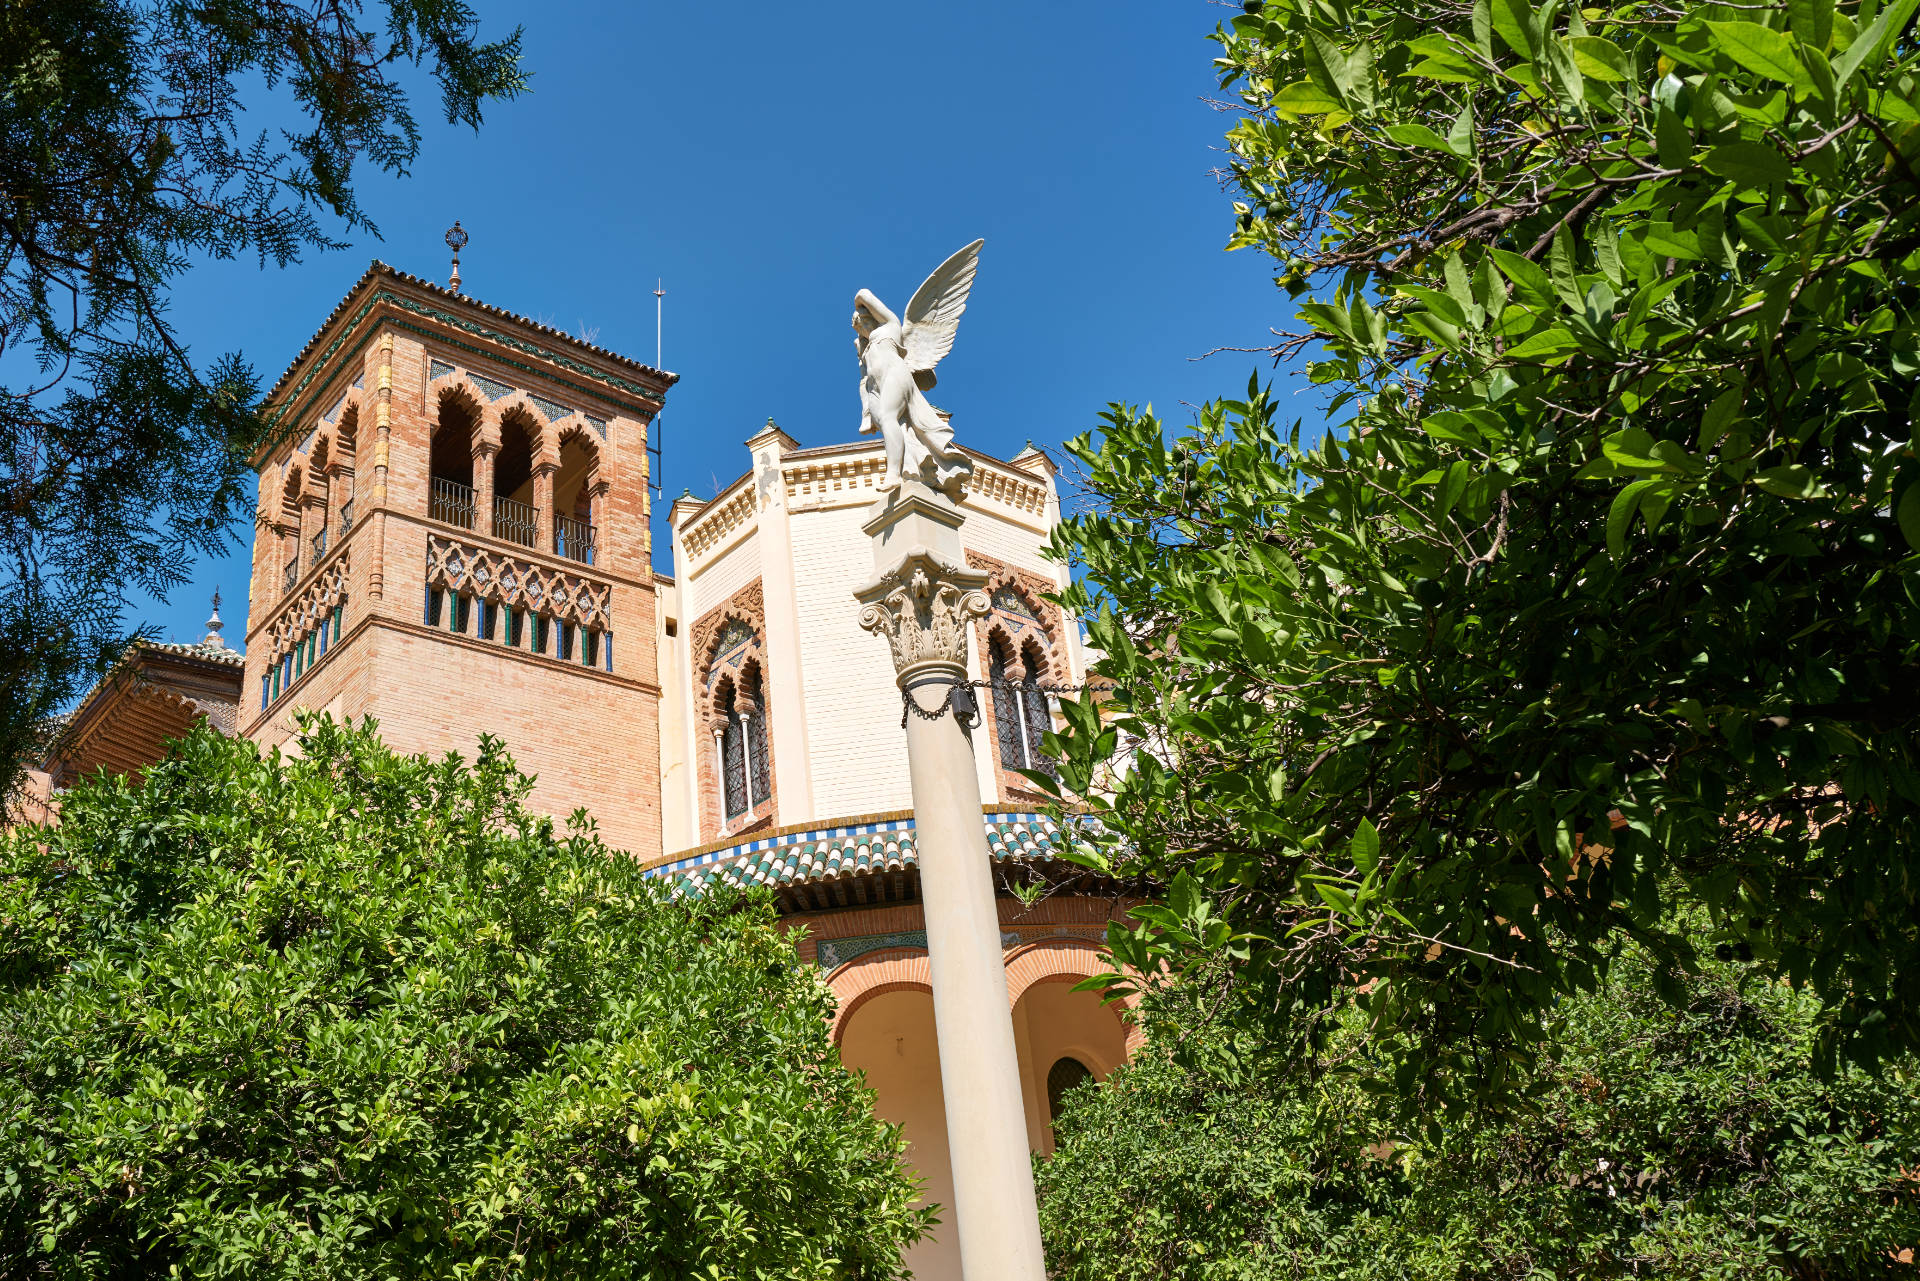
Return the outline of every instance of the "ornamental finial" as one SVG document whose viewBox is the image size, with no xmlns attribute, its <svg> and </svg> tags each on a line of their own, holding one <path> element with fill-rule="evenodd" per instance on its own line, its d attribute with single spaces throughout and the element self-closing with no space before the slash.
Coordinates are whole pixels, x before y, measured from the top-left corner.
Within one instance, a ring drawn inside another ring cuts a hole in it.
<svg viewBox="0 0 1920 1281">
<path fill-rule="evenodd" d="M 452 269 L 450 281 L 450 290 L 457 294 L 461 292 L 460 262 L 459 253 L 468 244 L 470 238 L 457 219 L 455 223 L 445 236 L 445 242 L 452 252 Z"/>
<path fill-rule="evenodd" d="M 201 643 L 204 647 L 212 649 L 223 649 L 227 648 L 224 638 L 221 634 L 223 623 L 219 614 L 220 594 L 217 587 L 212 596 L 212 612 L 205 625 L 208 630 Z"/>
</svg>

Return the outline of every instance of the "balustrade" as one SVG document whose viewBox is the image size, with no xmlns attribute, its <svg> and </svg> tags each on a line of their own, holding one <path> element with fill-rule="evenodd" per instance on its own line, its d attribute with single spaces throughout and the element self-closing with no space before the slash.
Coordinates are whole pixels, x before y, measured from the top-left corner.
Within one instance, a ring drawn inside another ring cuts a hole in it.
<svg viewBox="0 0 1920 1281">
<path fill-rule="evenodd" d="M 492 530 L 494 537 L 534 549 L 537 541 L 537 513 L 534 507 L 508 498 L 495 496 Z"/>
<path fill-rule="evenodd" d="M 445 478 L 435 477 L 431 481 L 428 515 L 430 519 L 471 531 L 474 527 L 475 509 L 475 492 L 473 488 Z"/>
<path fill-rule="evenodd" d="M 594 565 L 596 528 L 588 523 L 556 515 L 554 519 L 554 550 L 557 555 L 589 565 Z"/>
</svg>

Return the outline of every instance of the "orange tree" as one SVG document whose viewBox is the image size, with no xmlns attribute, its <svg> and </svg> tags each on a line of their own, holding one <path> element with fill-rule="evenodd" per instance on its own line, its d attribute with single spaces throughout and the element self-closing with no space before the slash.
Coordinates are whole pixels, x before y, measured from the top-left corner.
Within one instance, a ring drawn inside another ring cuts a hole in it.
<svg viewBox="0 0 1920 1281">
<path fill-rule="evenodd" d="M 1364 1054 L 1422 1107 L 1501 1094 L 1520 1085 L 1554 1003 L 1598 984 L 1623 939 L 1637 939 L 1671 976 L 1708 950 L 1818 995 L 1818 1060 L 1872 1062 L 1920 1044 L 1920 478 L 1913 419 L 1920 354 L 1920 128 L 1912 0 L 1805 0 L 1737 6 L 1658 0 L 1579 9 L 1555 0 L 1256 0 L 1218 35 L 1221 77 L 1245 110 L 1226 137 L 1237 198 L 1231 244 L 1270 256 L 1298 317 L 1272 351 L 1326 389 L 1328 429 L 1304 437 L 1257 384 L 1180 431 L 1124 405 L 1073 446 L 1094 501 L 1056 535 L 1115 696 L 1107 722 L 1070 703 L 1061 778 L 1093 794 L 1122 738 L 1137 745 L 1081 855 L 1090 864 L 1172 886 L 1115 949 L 1142 972 L 1162 961 L 1219 985 L 1214 1009 L 1260 1039 L 1311 1049 L 1346 1007 L 1365 1015 Z"/>
<path fill-rule="evenodd" d="M 491 740 L 474 762 L 396 756 L 363 728 L 310 724 L 296 761 L 202 729 L 137 785 L 101 776 L 65 794 L 58 828 L 19 828 L 0 839 L 0 1257 L 6 1277 L 318 1277 L 893 1278 L 928 1219 L 900 1162 L 899 1132 L 873 1118 L 870 1093 L 840 1066 L 826 1027 L 833 997 L 759 903 L 668 901 L 659 883 L 577 823 L 566 834 L 522 808 L 529 782 Z"/>
</svg>

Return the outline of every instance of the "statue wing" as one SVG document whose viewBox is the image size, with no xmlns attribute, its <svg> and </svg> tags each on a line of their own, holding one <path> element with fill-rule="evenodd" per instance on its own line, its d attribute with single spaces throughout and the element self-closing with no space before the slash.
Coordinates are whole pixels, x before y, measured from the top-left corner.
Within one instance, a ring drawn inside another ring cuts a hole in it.
<svg viewBox="0 0 1920 1281">
<path fill-rule="evenodd" d="M 931 371 L 952 347 L 978 265 L 978 256 L 984 240 L 976 240 L 953 254 L 917 289 L 906 308 L 902 339 L 907 362 L 923 392 L 933 385 Z"/>
</svg>

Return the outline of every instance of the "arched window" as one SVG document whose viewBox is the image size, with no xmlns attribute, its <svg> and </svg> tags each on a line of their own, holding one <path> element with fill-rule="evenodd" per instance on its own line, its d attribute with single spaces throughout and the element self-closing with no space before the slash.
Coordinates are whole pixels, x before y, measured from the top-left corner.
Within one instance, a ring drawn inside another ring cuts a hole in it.
<svg viewBox="0 0 1920 1281">
<path fill-rule="evenodd" d="M 1069 1056 L 1064 1056 L 1057 1060 L 1049 1071 L 1046 1084 L 1049 1122 L 1057 1121 L 1062 1098 L 1067 1092 L 1092 1077 L 1092 1073 L 1081 1061 Z"/>
<path fill-rule="evenodd" d="M 724 719 L 719 731 L 719 759 L 722 789 L 723 815 L 728 821 L 738 817 L 749 809 L 746 758 L 746 732 L 742 717 L 738 708 L 735 688 L 731 678 L 723 678 L 715 708 Z"/>
<path fill-rule="evenodd" d="M 1020 700 L 1030 764 L 1027 768 L 1043 770 L 1050 775 L 1055 775 L 1056 767 L 1052 759 L 1041 752 L 1043 737 L 1053 729 L 1048 696 L 1041 686 L 1041 674 L 1047 670 L 1046 660 L 1036 644 L 1030 639 L 1022 655 L 1026 678 L 1022 686 Z"/>
<path fill-rule="evenodd" d="M 430 519 L 470 530 L 475 529 L 475 501 L 473 485 L 473 441 L 479 417 L 476 409 L 457 396 L 443 394 L 438 407 L 438 421 L 432 436 L 429 454 L 430 479 L 428 513 Z"/>
<path fill-rule="evenodd" d="M 755 664 L 742 674 L 739 710 L 745 721 L 747 783 L 751 807 L 757 807 L 771 798 L 770 758 L 767 726 L 768 716 L 759 667 Z"/>
<path fill-rule="evenodd" d="M 728 822 L 767 802 L 771 797 L 771 776 L 767 719 L 759 669 L 755 664 L 740 674 L 737 687 L 732 676 L 722 676 L 714 706 L 720 719 L 718 734 L 718 753 L 722 788 L 723 816 Z"/>
<path fill-rule="evenodd" d="M 1053 772 L 1053 763 L 1040 752 L 1042 736 L 1051 728 L 1051 715 L 1038 676 L 1042 659 L 1030 645 L 1024 661 L 1011 659 L 1006 641 L 998 634 L 989 638 L 989 682 L 992 693 L 996 733 L 1001 763 L 1009 769 L 1037 769 Z"/>
</svg>

